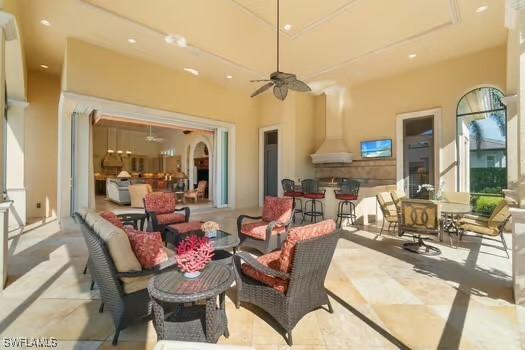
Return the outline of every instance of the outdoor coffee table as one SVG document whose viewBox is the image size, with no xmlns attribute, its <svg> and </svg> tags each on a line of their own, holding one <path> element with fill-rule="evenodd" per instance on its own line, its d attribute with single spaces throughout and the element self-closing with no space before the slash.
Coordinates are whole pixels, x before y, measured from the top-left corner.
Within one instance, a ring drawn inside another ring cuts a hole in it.
<svg viewBox="0 0 525 350">
<path fill-rule="evenodd" d="M 228 264 L 232 264 L 233 260 L 233 255 L 235 253 L 236 249 L 240 243 L 239 237 L 222 230 L 218 230 L 216 237 L 210 238 L 215 252 L 214 261 Z M 176 247 L 180 241 L 190 235 L 196 235 L 203 238 L 206 234 L 201 230 L 195 230 L 183 233 L 179 233 L 177 229 L 177 224 L 173 225 L 169 225 L 166 230 L 173 239 L 173 243 Z M 234 250 L 232 255 L 228 250 Z"/>
<path fill-rule="evenodd" d="M 146 214 L 144 213 L 124 213 L 116 215 L 120 218 L 120 219 L 124 225 L 133 225 L 134 229 L 143 231 L 144 229 L 146 218 Z"/>
<path fill-rule="evenodd" d="M 172 340 L 206 342 L 216 343 L 222 334 L 228 338 L 227 316 L 225 310 L 225 294 L 233 282 L 233 270 L 229 267 L 212 261 L 201 273 L 197 278 L 192 279 L 186 278 L 179 270 L 173 270 L 162 273 L 152 278 L 148 286 L 148 291 L 152 299 L 153 312 L 154 316 L 153 321 L 158 340 Z"/>
</svg>

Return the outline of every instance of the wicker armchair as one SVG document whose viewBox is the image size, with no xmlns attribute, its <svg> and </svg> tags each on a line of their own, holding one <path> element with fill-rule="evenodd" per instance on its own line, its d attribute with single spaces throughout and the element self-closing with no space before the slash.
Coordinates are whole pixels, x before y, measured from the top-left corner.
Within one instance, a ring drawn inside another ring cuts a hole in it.
<svg viewBox="0 0 525 350">
<path fill-rule="evenodd" d="M 437 204 L 431 201 L 414 199 L 412 200 L 403 200 L 401 203 L 401 210 L 399 226 L 399 231 L 401 236 L 404 232 L 409 232 L 416 235 L 417 242 L 404 243 L 403 248 L 414 253 L 426 255 L 438 255 L 442 253 L 439 248 L 425 244 L 421 236 L 428 235 L 440 236 L 442 227 Z"/>
<path fill-rule="evenodd" d="M 379 235 L 381 235 L 383 231 L 386 222 L 388 222 L 388 226 L 387 230 L 390 232 L 392 224 L 395 231 L 398 221 L 398 210 L 396 206 L 393 201 L 391 194 L 388 192 L 381 192 L 376 195 L 376 198 L 383 216 L 383 219 L 381 229 Z"/>
<path fill-rule="evenodd" d="M 144 200 L 144 207 L 147 215 L 150 217 L 152 225 L 153 231 L 161 232 L 164 241 L 166 242 L 165 230 L 168 225 L 181 223 L 189 221 L 190 213 L 189 207 L 176 208 L 176 202 L 177 204 L 175 193 L 167 192 L 153 192 L 145 195 Z M 180 214 L 176 212 L 184 212 L 184 214 Z"/>
<path fill-rule="evenodd" d="M 462 236 L 465 231 L 471 232 L 487 236 L 495 237 L 500 236 L 503 247 L 508 259 L 509 255 L 507 245 L 503 233 L 505 226 L 511 217 L 508 204 L 506 201 L 503 200 L 494 210 L 491 216 L 488 218 L 480 216 L 470 215 L 461 219 L 459 222 L 460 226 L 460 236 Z"/>
<path fill-rule="evenodd" d="M 89 255 L 88 264 L 90 273 L 100 290 L 102 304 L 99 311 L 102 312 L 106 308 L 110 310 L 115 326 L 115 333 L 113 339 L 113 345 L 117 344 L 119 335 L 121 330 L 134 323 L 139 322 L 150 317 L 151 313 L 151 301 L 146 286 L 149 279 L 148 277 L 176 266 L 174 259 L 170 259 L 164 264 L 153 269 L 133 272 L 117 272 L 115 264 L 104 241 L 85 220 L 81 214 L 77 213 L 75 215 L 77 221 L 80 225 L 88 249 Z M 143 286 L 143 288 L 130 292 L 125 292 L 124 279 L 128 279 L 128 286 L 134 283 L 133 287 L 137 286 L 135 280 Z"/>
<path fill-rule="evenodd" d="M 262 216 L 254 216 L 242 215 L 238 217 L 237 222 L 238 233 L 241 246 L 254 248 L 263 253 L 267 253 L 280 248 L 287 236 L 287 232 L 292 222 L 293 212 L 293 199 L 290 197 L 275 197 L 267 196 L 264 201 L 264 204 Z M 259 220 L 258 221 L 247 223 L 243 223 L 245 219 Z"/>
<path fill-rule="evenodd" d="M 240 280 L 236 305 L 238 309 L 242 302 L 256 305 L 271 315 L 285 331 L 288 345 L 292 345 L 292 330 L 304 315 L 324 305 L 328 305 L 328 312 L 333 313 L 331 305 L 324 286 L 324 281 L 336 247 L 341 231 L 337 231 L 335 221 L 327 220 L 318 223 L 291 229 L 288 238 L 281 251 L 276 251 L 262 256 L 256 259 L 246 252 L 237 253 L 234 261 Z"/>
</svg>

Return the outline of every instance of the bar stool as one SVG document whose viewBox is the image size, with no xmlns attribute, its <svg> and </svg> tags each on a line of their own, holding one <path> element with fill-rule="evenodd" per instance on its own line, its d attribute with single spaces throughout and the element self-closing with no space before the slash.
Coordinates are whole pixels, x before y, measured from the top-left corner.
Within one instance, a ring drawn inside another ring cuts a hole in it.
<svg viewBox="0 0 525 350">
<path fill-rule="evenodd" d="M 303 192 L 297 189 L 294 181 L 290 179 L 284 179 L 280 182 L 282 183 L 283 191 L 284 196 L 292 197 L 293 201 L 293 215 L 292 220 L 295 224 L 295 215 L 298 213 L 303 213 L 303 204 L 302 202 Z M 297 202 L 300 206 L 300 208 L 297 207 Z"/>
<path fill-rule="evenodd" d="M 307 179 L 302 181 L 303 196 L 306 200 L 304 206 L 303 218 L 302 222 L 304 222 L 305 216 L 309 216 L 311 218 L 310 222 L 316 222 L 319 215 L 324 221 L 324 206 L 322 201 L 320 200 L 325 198 L 325 191 L 327 190 L 319 191 L 317 180 Z M 308 210 L 308 204 L 310 204 L 310 210 Z"/>
<path fill-rule="evenodd" d="M 339 200 L 338 207 L 336 222 L 340 228 L 342 225 L 343 219 L 350 219 L 352 225 L 354 225 L 357 218 L 356 214 L 354 201 L 358 199 L 358 195 L 360 186 L 360 182 L 355 180 L 350 180 L 340 183 L 340 190 L 334 190 L 335 198 Z"/>
</svg>

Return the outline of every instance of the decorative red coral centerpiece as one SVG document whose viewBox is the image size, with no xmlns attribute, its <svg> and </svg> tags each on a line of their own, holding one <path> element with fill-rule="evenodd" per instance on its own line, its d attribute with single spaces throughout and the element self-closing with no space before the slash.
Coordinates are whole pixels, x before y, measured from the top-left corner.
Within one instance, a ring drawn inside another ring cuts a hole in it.
<svg viewBox="0 0 525 350">
<path fill-rule="evenodd" d="M 181 271 L 184 272 L 184 276 L 188 278 L 194 278 L 200 275 L 200 273 L 211 260 L 214 254 L 214 248 L 208 237 L 200 237 L 192 234 L 180 242 L 177 248 L 177 254 L 176 258 L 177 264 Z"/>
</svg>

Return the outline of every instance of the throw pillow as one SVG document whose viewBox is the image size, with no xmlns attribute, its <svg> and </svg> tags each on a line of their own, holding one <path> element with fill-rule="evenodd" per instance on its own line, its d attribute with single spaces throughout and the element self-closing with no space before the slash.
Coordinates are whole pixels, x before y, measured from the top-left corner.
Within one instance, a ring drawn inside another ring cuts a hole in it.
<svg viewBox="0 0 525 350">
<path fill-rule="evenodd" d="M 164 244 L 160 232 L 145 232 L 132 229 L 126 229 L 132 248 L 139 262 L 144 269 L 150 269 L 164 262 L 169 258 L 164 248 Z"/>
</svg>

